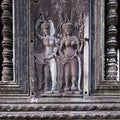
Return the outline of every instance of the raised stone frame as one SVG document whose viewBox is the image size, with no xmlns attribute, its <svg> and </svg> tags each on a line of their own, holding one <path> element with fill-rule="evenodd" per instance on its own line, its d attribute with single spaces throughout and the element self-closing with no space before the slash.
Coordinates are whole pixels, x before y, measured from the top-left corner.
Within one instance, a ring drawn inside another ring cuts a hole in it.
<svg viewBox="0 0 120 120">
<path fill-rule="evenodd" d="M 117 46 L 116 43 L 118 42 L 114 41 L 114 39 L 112 42 L 111 38 L 116 36 L 117 33 L 113 34 L 115 30 L 116 31 L 117 31 L 116 27 L 115 27 L 117 23 L 117 12 L 118 2 L 113 0 L 103 1 L 105 0 L 94 1 L 94 10 L 91 10 L 95 12 L 93 13 L 94 17 L 94 22 L 90 24 L 93 25 L 92 29 L 91 38 L 93 42 L 93 47 L 91 47 L 92 52 L 93 50 L 91 57 L 92 55 L 92 67 L 91 67 L 93 70 L 91 74 L 91 94 L 96 95 L 100 95 L 104 96 L 109 95 L 120 95 L 120 82 L 118 77 L 117 79 L 117 73 L 119 73 L 119 68 L 117 64 L 117 51 L 115 51 L 115 55 L 112 51 L 114 48 L 115 50 Z M 116 59 L 116 61 L 111 63 L 111 58 Z M 111 50 L 108 51 L 106 51 L 107 48 Z M 108 78 L 108 80 L 106 76 L 111 76 Z M 114 23 L 114 25 L 112 21 L 116 21 Z M 112 13 L 111 11 L 113 10 L 114 12 Z M 110 29 L 110 26 L 113 26 L 113 28 L 111 27 Z M 106 1 L 106 5 L 105 7 L 105 3 Z M 105 11 L 107 11 L 106 13 L 105 15 Z M 106 60 L 107 58 L 108 60 L 108 61 Z M 115 80 L 114 78 L 115 75 Z M 115 42 L 115 46 L 114 43 Z M 100 14 L 97 14 L 98 13 Z M 118 60 L 119 62 L 119 59 Z"/>
<path fill-rule="evenodd" d="M 10 80 L 0 81 L 0 119 L 4 120 L 7 119 L 15 120 L 22 119 L 47 119 L 51 120 L 56 119 L 68 119 L 72 120 L 77 119 L 120 119 L 120 103 L 119 105 L 120 100 L 119 91 L 120 87 L 113 89 L 114 85 L 119 87 L 119 81 L 104 81 L 104 48 L 105 44 L 103 36 L 104 36 L 104 6 L 104 0 L 98 0 L 100 1 L 93 0 L 89 0 L 90 10 L 89 14 L 91 15 L 89 23 L 90 23 L 89 39 L 90 50 L 89 59 L 91 62 L 88 67 L 89 72 L 87 77 L 90 81 L 87 81 L 87 86 L 82 97 L 40 97 L 40 98 L 36 96 L 35 88 L 35 84 L 33 70 L 31 63 L 32 59 L 31 55 L 33 51 L 32 50 L 34 40 L 32 39 L 33 37 L 31 33 L 31 29 L 35 23 L 31 23 L 32 4 L 37 3 L 37 0 L 13 0 L 12 8 L 13 14 L 12 20 L 14 24 L 13 25 L 13 40 L 11 37 L 11 41 L 13 41 L 13 79 Z M 8 7 L 11 0 L 3 0 L 4 4 L 3 3 L 3 8 Z M 5 27 L 4 21 L 2 21 Z M 111 84 L 113 86 L 111 89 Z M 7 9 L 8 11 L 11 9 Z M 3 11 L 4 13 L 4 8 Z"/>
<path fill-rule="evenodd" d="M 21 1 L 3 0 L 2 5 L 3 13 L 1 19 L 2 19 L 3 27 L 3 32 L 2 30 L 3 38 L 2 44 L 3 48 L 3 62 L 2 66 L 3 66 L 2 74 L 2 78 L 0 82 L 0 95 L 1 97 L 6 96 L 6 97 L 11 96 L 14 98 L 15 96 L 15 98 L 19 96 L 20 98 L 22 97 L 29 96 L 29 82 L 28 78 L 29 74 L 28 67 L 28 37 L 28 23 L 29 21 L 28 16 L 28 12 L 29 8 L 28 3 L 30 1 Z"/>
</svg>

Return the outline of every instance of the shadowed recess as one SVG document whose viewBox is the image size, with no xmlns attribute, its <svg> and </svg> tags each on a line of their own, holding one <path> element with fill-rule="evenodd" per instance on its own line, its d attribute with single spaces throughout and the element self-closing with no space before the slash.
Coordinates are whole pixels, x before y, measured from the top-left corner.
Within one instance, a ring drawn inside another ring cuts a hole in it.
<svg viewBox="0 0 120 120">
<path fill-rule="evenodd" d="M 2 28 L 3 28 L 1 20 L 0 18 L 0 81 L 1 81 L 2 71 L 2 59 L 3 61 L 2 56 L 2 49 L 3 51 L 1 43 L 3 38 L 2 35 Z M 1 6 L 0 7 L 0 17 L 1 19 L 2 14 L 2 10 Z M 0 1 L 0 5 L 1 5 L 2 2 L 3 1 Z"/>
</svg>

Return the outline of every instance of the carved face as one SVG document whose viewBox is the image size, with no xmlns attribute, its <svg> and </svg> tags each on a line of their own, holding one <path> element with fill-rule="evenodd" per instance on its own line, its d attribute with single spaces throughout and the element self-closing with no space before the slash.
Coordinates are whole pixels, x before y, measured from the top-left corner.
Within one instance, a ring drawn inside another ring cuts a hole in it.
<svg viewBox="0 0 120 120">
<path fill-rule="evenodd" d="M 50 35 L 50 23 L 49 23 L 46 22 L 42 24 L 42 29 L 44 34 L 46 35 Z"/>
<path fill-rule="evenodd" d="M 66 35 L 72 35 L 73 27 L 71 23 L 67 23 L 63 25 L 63 28 Z"/>
<path fill-rule="evenodd" d="M 72 33 L 72 28 L 68 27 L 64 29 L 66 35 L 71 35 Z"/>
<path fill-rule="evenodd" d="M 43 33 L 46 35 L 50 35 L 50 27 L 48 26 L 44 26 L 43 29 Z"/>
</svg>

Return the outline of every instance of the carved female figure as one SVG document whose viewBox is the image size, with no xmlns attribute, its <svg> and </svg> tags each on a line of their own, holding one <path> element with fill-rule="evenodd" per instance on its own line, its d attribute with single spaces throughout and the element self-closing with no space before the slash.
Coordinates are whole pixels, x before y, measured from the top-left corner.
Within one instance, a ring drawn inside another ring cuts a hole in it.
<svg viewBox="0 0 120 120">
<path fill-rule="evenodd" d="M 45 87 L 44 91 L 49 93 L 48 90 L 49 92 L 49 84 L 48 86 L 50 78 L 52 79 L 52 86 L 50 92 L 51 94 L 52 92 L 53 94 L 56 89 L 57 85 L 57 70 L 56 57 L 55 59 L 56 54 L 57 46 L 56 48 L 57 43 L 57 39 L 54 37 L 55 31 L 53 23 L 50 19 L 49 21 L 47 21 L 41 24 L 41 28 L 43 33 L 43 36 L 40 35 L 40 33 L 38 33 L 38 29 L 40 25 L 40 24 L 39 22 L 36 26 L 36 35 L 38 39 L 42 42 L 45 48 L 45 54 L 44 52 L 45 56 L 44 60 L 45 64 L 44 68 L 45 80 Z M 49 75 L 49 71 L 50 73 L 52 75 Z"/>
<path fill-rule="evenodd" d="M 78 64 L 77 53 L 80 52 L 80 44 L 79 39 L 75 36 L 73 34 L 73 24 L 69 22 L 65 23 L 64 22 L 63 27 L 64 33 L 65 35 L 61 42 L 60 47 L 60 53 L 62 57 L 64 65 L 65 82 L 65 86 L 64 90 L 67 91 L 72 90 L 74 91 L 80 88 L 77 87 L 79 86 L 78 83 L 77 79 L 78 77 Z"/>
</svg>

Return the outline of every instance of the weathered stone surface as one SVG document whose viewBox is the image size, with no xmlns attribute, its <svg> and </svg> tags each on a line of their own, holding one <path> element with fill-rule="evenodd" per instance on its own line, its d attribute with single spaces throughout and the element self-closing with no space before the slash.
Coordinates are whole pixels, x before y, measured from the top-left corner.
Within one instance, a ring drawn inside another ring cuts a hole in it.
<svg viewBox="0 0 120 120">
<path fill-rule="evenodd" d="M 8 48 L 7 54 L 5 51 L 6 56 L 2 56 L 8 60 L 6 64 L 13 62 L 14 68 L 10 64 L 10 74 L 13 68 L 14 77 L 11 75 L 10 81 L 5 82 L 0 80 L 0 119 L 3 120 L 9 119 L 12 120 L 36 120 L 43 119 L 50 120 L 63 119 L 74 120 L 87 119 L 85 120 L 92 119 L 112 119 L 112 120 L 116 119 L 120 119 L 120 81 L 104 81 L 104 72 L 102 67 L 104 67 L 103 61 L 104 55 L 102 54 L 104 50 L 100 45 L 103 44 L 104 40 L 103 38 L 104 34 L 100 32 L 100 25 L 102 28 L 104 23 L 102 18 L 105 14 L 97 14 L 101 11 L 100 7 L 104 11 L 102 4 L 104 0 L 100 2 L 101 1 L 90 0 L 89 7 L 88 6 L 88 0 L 76 0 L 80 2 L 81 6 L 77 12 L 78 14 L 81 9 L 82 11 L 87 10 L 90 14 L 90 21 L 88 26 L 90 26 L 89 30 L 90 39 L 85 39 L 88 43 L 91 53 L 89 59 L 90 59 L 88 63 L 91 63 L 88 70 L 91 70 L 89 74 L 92 74 L 88 78 L 88 86 L 86 87 L 88 91 L 84 91 L 86 93 L 80 94 L 71 94 L 71 91 L 69 92 L 70 94 L 61 93 L 53 94 L 55 95 L 49 94 L 43 94 L 40 91 L 41 86 L 45 86 L 43 81 L 44 79 L 42 76 L 42 71 L 39 65 L 37 63 L 37 68 L 41 71 L 38 71 L 39 75 L 39 79 L 37 82 L 37 78 L 35 72 L 34 57 L 34 53 L 44 52 L 44 48 L 37 41 L 35 35 L 35 24 L 41 10 L 40 8 L 42 0 L 14 0 L 14 4 L 13 8 L 14 13 L 13 19 L 9 13 L 12 13 L 11 8 L 11 4 L 10 0 L 3 0 L 3 12 L 7 13 L 8 18 L 2 19 L 3 25 L 4 26 L 7 24 L 3 22 L 6 20 L 5 22 L 10 23 L 7 27 L 11 27 L 11 18 L 14 22 L 13 39 L 7 34 L 7 38 L 11 38 L 9 39 L 9 43 L 4 42 L 5 46 L 3 50 Z M 59 5 L 58 7 L 56 3 L 60 1 L 56 0 L 52 0 L 53 3 L 56 4 L 54 11 L 49 11 L 49 15 L 53 16 L 53 12 L 57 9 L 59 10 Z M 68 9 L 61 5 L 65 10 L 70 11 L 72 4 L 69 5 Z M 61 85 L 63 78 L 59 75 L 59 85 Z M 42 5 L 46 6 L 46 1 L 50 5 L 51 1 L 45 0 Z M 114 7 L 116 0 L 109 0 Z M 10 28 L 8 32 L 11 34 L 12 29 Z M 44 6 L 44 12 L 48 9 Z M 67 0 L 61 0 L 62 2 L 69 1 Z M 83 91 L 84 90 L 83 84 L 81 86 Z M 57 17 L 55 23 L 57 26 Z M 81 34 L 81 40 L 84 33 Z M 4 77 L 9 74 L 3 74 Z M 70 1 L 75 4 L 74 0 Z M 12 44 L 13 46 L 13 54 L 12 52 Z M 4 39 L 6 34 L 5 33 L 3 37 Z M 84 22 L 82 19 L 82 26 Z M 14 59 L 12 60 L 12 54 Z M 50 10 L 54 8 L 49 8 Z M 4 11 L 7 9 L 7 12 Z M 11 55 L 11 58 L 8 56 Z M 9 57 L 9 60 L 6 58 Z M 84 63 L 84 60 L 81 61 Z M 11 79 L 12 76 L 14 79 Z M 102 37 L 99 35 L 103 35 Z M 81 58 L 83 59 L 83 55 Z M 102 58 L 102 62 L 100 61 Z M 102 41 L 99 40 L 102 39 Z M 57 88 L 60 89 L 60 87 Z"/>
</svg>

